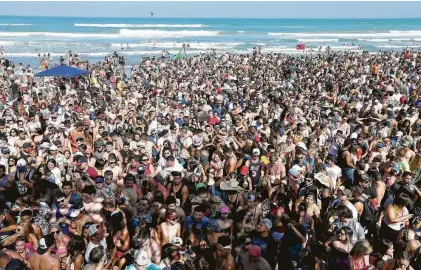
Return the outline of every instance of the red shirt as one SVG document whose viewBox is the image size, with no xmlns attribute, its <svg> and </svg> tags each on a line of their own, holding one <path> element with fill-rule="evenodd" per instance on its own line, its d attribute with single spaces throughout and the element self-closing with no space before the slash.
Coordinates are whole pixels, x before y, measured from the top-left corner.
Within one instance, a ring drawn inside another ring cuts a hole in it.
<svg viewBox="0 0 421 270">
<path fill-rule="evenodd" d="M 215 116 L 211 117 L 208 118 L 208 122 L 211 126 L 212 125 L 216 124 L 220 122 L 219 118 Z"/>
</svg>

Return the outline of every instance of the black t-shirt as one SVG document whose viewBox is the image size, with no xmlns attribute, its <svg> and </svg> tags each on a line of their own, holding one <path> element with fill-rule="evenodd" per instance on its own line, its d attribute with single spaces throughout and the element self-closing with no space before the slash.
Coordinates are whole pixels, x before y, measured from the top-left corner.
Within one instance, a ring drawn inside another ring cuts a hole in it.
<svg viewBox="0 0 421 270">
<path fill-rule="evenodd" d="M 261 249 L 261 256 L 268 261 L 268 262 L 273 268 L 276 264 L 278 248 L 278 242 L 274 240 L 270 232 L 267 237 L 261 237 L 258 233 L 256 234 L 252 235 L 251 243 L 260 247 Z"/>
</svg>

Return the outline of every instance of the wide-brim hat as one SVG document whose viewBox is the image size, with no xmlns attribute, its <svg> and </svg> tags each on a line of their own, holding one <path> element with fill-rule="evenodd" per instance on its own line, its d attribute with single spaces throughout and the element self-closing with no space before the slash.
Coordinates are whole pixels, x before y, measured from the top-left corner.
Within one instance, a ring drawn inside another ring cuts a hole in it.
<svg viewBox="0 0 421 270">
<path fill-rule="evenodd" d="M 226 191 L 243 191 L 243 188 L 240 187 L 238 181 L 234 179 L 230 179 L 229 181 L 225 181 L 220 184 L 220 189 Z"/>
<path fill-rule="evenodd" d="M 373 117 L 370 117 L 366 118 L 358 118 L 356 121 L 361 124 L 363 124 L 363 122 L 369 123 L 370 122 L 380 122 L 381 120 L 381 119 Z"/>
<path fill-rule="evenodd" d="M 319 173 L 314 174 L 314 177 L 318 182 L 327 187 L 331 187 L 330 186 L 329 176 L 328 176 L 325 174 L 321 172 L 317 172 Z"/>
<path fill-rule="evenodd" d="M 327 102 L 323 102 L 321 105 L 322 108 L 332 108 L 333 106 L 333 105 Z"/>
</svg>

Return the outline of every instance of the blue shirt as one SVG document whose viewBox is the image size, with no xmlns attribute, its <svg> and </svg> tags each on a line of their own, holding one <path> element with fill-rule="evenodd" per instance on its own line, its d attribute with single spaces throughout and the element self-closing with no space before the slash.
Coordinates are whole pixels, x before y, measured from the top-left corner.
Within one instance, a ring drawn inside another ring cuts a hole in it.
<svg viewBox="0 0 421 270">
<path fill-rule="evenodd" d="M 192 231 L 191 230 L 192 227 L 195 223 L 197 226 L 197 228 L 201 230 L 201 234 L 202 240 L 205 236 L 204 229 L 206 227 L 209 220 L 208 218 L 204 216 L 199 222 L 196 222 L 193 216 L 188 216 L 185 220 L 185 222 L 184 227 L 186 232 Z"/>
<path fill-rule="evenodd" d="M 184 123 L 184 119 L 180 118 L 178 118 L 174 121 L 180 126 L 182 126 Z"/>
</svg>

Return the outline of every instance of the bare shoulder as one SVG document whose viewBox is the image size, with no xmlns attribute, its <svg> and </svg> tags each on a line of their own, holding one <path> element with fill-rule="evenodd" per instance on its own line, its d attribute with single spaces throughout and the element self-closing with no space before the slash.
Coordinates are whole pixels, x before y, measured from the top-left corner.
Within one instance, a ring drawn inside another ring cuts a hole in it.
<svg viewBox="0 0 421 270">
<path fill-rule="evenodd" d="M 32 253 L 34 254 L 29 255 L 28 261 L 31 261 L 29 262 L 36 260 L 37 259 L 39 255 L 36 253 Z"/>
</svg>

